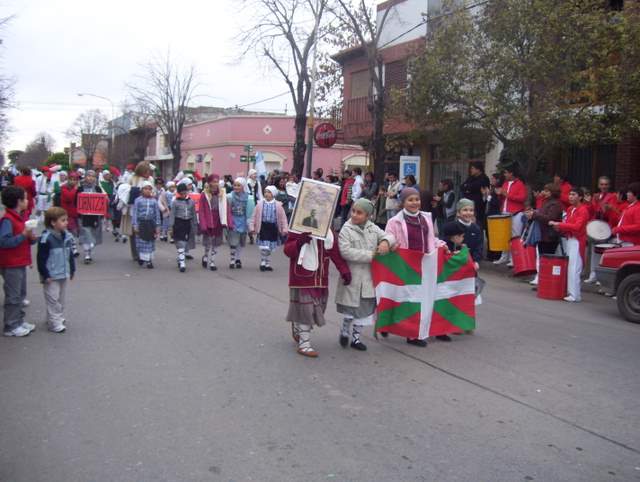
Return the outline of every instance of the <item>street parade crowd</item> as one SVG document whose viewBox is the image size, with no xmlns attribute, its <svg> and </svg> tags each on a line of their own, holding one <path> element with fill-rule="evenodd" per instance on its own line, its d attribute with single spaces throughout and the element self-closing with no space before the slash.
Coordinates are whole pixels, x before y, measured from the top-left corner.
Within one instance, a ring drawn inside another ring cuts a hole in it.
<svg viewBox="0 0 640 482">
<path fill-rule="evenodd" d="M 1 172 L 0 176 L 4 214 L 0 222 L 0 272 L 4 279 L 4 336 L 26 337 L 36 326 L 25 321 L 26 293 L 26 268 L 32 265 L 32 245 L 36 245 L 36 262 L 46 301 L 48 329 L 56 334 L 65 331 L 65 292 L 76 271 L 76 259 L 91 265 L 107 231 L 116 243 L 129 243 L 131 258 L 143 268 L 153 270 L 157 242 L 175 244 L 177 272 L 185 273 L 200 240 L 203 250 L 197 254 L 203 270 L 217 271 L 223 244 L 228 244 L 228 269 L 243 269 L 243 250 L 252 243 L 259 251 L 261 272 L 273 271 L 271 254 L 281 246 L 289 260 L 289 307 L 287 316 L 298 353 L 311 358 L 319 355 L 310 342 L 312 328 L 326 324 L 324 315 L 328 301 L 329 264 L 333 262 L 340 275 L 335 302 L 343 318 L 339 336 L 340 345 L 362 351 L 367 349 L 361 338 L 364 329 L 376 323 L 376 294 L 371 272 L 372 260 L 401 248 L 430 254 L 439 248 L 455 254 L 466 248 L 477 274 L 484 259 L 512 267 L 512 250 L 495 252 L 485 248 L 493 220 L 508 219 L 512 238 L 534 247 L 537 257 L 559 254 L 568 257 L 568 287 L 565 302 L 581 302 L 582 273 L 586 268 L 586 283 L 596 283 L 594 269 L 600 256 L 587 235 L 587 225 L 594 220 L 609 226 L 612 245 L 640 245 L 640 182 L 614 192 L 609 178 L 600 177 L 597 192 L 573 185 L 560 173 L 538 189 L 524 183 L 516 164 L 505 166 L 500 172 L 487 177 L 482 163 L 470 162 L 468 179 L 457 187 L 451 179 L 441 179 L 437 193 L 420 188 L 412 175 L 400 180 L 396 172 L 386 172 L 384 183 L 378 186 L 371 172 L 363 174 L 361 168 L 347 169 L 338 177 L 316 169 L 312 179 L 341 187 L 332 227 L 324 240 L 303 232 L 289 232 L 289 223 L 300 187 L 299 176 L 277 171 L 262 177 L 254 170 L 236 177 L 182 172 L 167 182 L 155 175 L 154 166 L 144 161 L 120 171 L 113 168 L 98 172 L 79 168 L 66 172 L 57 166 Z M 78 198 L 82 194 L 105 194 L 108 200 L 107 215 L 78 213 Z M 427 337 L 406 338 L 411 345 L 427 347 Z M 481 303 L 481 278 L 476 278 L 477 303 Z M 451 342 L 449 334 L 440 334 L 437 339 Z M 538 285 L 538 275 L 529 282 Z M 38 224 L 45 228 L 37 235 Z"/>
</svg>

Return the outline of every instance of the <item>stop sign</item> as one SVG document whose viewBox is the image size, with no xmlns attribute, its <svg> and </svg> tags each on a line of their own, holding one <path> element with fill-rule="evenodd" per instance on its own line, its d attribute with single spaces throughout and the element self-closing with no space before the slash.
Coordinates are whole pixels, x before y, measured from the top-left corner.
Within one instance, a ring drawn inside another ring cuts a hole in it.
<svg viewBox="0 0 640 482">
<path fill-rule="evenodd" d="M 317 146 L 321 148 L 329 148 L 333 146 L 337 141 L 337 131 L 335 127 L 330 123 L 322 123 L 315 128 L 314 135 L 314 139 Z"/>
</svg>

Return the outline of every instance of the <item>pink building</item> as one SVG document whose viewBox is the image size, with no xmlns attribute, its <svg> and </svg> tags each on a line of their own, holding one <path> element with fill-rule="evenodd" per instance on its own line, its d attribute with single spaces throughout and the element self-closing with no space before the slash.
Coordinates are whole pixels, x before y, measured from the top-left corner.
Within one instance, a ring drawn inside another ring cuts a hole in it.
<svg viewBox="0 0 640 482">
<path fill-rule="evenodd" d="M 278 115 L 229 115 L 185 126 L 183 133 L 182 156 L 181 168 L 196 171 L 200 173 L 215 173 L 221 175 L 230 174 L 234 176 L 247 171 L 247 164 L 240 161 L 241 156 L 246 155 L 244 147 L 251 144 L 254 154 L 259 151 L 263 154 L 268 172 L 276 169 L 290 172 L 293 166 L 292 153 L 294 138 L 294 117 Z M 321 166 L 327 174 L 333 169 L 340 170 L 347 166 L 353 167 L 358 166 L 366 168 L 367 162 L 367 153 L 358 146 L 337 144 L 329 149 L 314 147 L 313 156 L 313 170 Z M 162 145 L 153 154 L 162 153 Z"/>
</svg>

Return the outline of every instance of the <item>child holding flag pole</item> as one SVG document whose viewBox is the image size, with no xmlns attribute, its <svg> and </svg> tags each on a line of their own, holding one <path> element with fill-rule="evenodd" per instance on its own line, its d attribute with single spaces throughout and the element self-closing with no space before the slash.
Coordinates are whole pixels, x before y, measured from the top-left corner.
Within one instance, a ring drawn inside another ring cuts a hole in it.
<svg viewBox="0 0 640 482">
<path fill-rule="evenodd" d="M 375 255 L 383 255 L 388 253 L 394 243 L 393 236 L 387 234 L 370 220 L 374 210 L 373 202 L 361 197 L 352 204 L 351 217 L 343 226 L 339 235 L 339 247 L 342 258 L 347 261 L 352 276 L 351 283 L 347 284 L 342 282 L 338 285 L 336 297 L 337 311 L 344 315 L 339 341 L 342 347 L 346 348 L 349 341 L 351 324 L 353 323 L 351 347 L 364 352 L 367 348 L 360 338 L 363 328 L 374 324 L 376 304 L 375 292 L 371 272 L 371 263 Z"/>
</svg>

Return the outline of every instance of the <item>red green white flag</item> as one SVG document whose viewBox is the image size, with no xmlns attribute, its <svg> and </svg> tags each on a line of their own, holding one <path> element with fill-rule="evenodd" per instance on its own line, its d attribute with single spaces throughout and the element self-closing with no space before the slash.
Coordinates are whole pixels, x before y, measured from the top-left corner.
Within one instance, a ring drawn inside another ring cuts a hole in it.
<svg viewBox="0 0 640 482">
<path fill-rule="evenodd" d="M 377 299 L 377 315 L 376 330 L 410 338 L 424 338 L 443 334 L 460 333 L 466 330 L 475 329 L 475 271 L 468 248 L 464 247 L 459 253 L 452 254 L 441 248 L 428 254 L 401 248 L 387 255 L 375 257 L 372 266 L 372 273 Z"/>
</svg>

